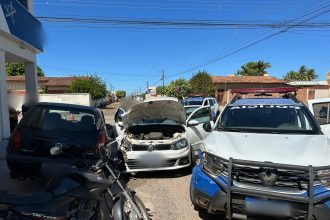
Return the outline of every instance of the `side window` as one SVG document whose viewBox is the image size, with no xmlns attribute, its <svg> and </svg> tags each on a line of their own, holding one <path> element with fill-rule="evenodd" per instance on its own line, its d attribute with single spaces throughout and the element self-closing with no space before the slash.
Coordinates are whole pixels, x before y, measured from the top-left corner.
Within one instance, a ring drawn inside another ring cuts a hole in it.
<svg viewBox="0 0 330 220">
<path fill-rule="evenodd" d="M 213 106 L 214 106 L 215 103 L 213 99 L 208 100 L 210 101 L 210 105 Z"/>
<path fill-rule="evenodd" d="M 314 114 L 314 116 L 317 122 L 322 125 L 323 124 L 329 124 L 330 120 L 330 103 L 328 102 L 326 103 L 316 103 L 312 105 Z"/>
<path fill-rule="evenodd" d="M 199 109 L 193 113 L 193 114 L 189 120 L 195 120 L 199 122 L 197 123 L 203 123 L 211 121 L 212 119 L 211 113 L 209 108 L 201 108 Z"/>
<path fill-rule="evenodd" d="M 207 100 L 205 100 L 204 103 L 203 107 L 204 106 L 208 106 L 209 105 L 209 101 Z"/>
</svg>

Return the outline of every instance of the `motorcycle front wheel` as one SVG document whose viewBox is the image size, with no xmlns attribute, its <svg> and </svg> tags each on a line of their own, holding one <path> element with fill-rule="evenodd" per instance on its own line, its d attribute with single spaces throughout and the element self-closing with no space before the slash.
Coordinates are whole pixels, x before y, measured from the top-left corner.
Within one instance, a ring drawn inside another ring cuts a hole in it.
<svg viewBox="0 0 330 220">
<path fill-rule="evenodd" d="M 143 203 L 139 197 L 134 194 L 131 194 L 132 198 L 133 201 L 138 208 L 141 214 L 142 214 L 142 218 L 139 218 L 138 215 L 133 208 L 129 201 L 123 196 L 122 197 L 122 198 L 118 200 L 114 206 L 114 212 L 113 214 L 114 220 L 150 220 L 150 217 L 148 211 Z"/>
</svg>

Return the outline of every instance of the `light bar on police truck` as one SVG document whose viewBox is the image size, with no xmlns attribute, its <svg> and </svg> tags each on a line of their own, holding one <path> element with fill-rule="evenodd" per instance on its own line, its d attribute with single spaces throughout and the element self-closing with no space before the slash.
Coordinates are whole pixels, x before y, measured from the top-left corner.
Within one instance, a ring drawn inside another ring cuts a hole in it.
<svg viewBox="0 0 330 220">
<path fill-rule="evenodd" d="M 292 93 L 292 92 L 296 93 L 298 90 L 297 88 L 293 87 L 280 87 L 278 88 L 251 88 L 237 89 L 233 89 L 232 88 L 231 93 L 245 94 L 249 94 L 268 93 Z"/>
</svg>

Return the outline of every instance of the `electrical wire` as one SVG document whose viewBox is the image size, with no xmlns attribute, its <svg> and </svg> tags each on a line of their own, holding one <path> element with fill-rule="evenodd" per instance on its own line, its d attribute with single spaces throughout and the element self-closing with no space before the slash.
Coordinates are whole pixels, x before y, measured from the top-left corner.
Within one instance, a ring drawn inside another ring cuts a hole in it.
<svg viewBox="0 0 330 220">
<path fill-rule="evenodd" d="M 287 27 L 285 25 L 284 28 L 276 32 L 259 39 L 255 40 L 252 42 L 245 45 L 242 45 L 230 51 L 223 53 L 221 53 L 214 57 L 204 62 L 198 64 L 190 68 L 183 70 L 172 75 L 167 78 L 171 77 L 181 75 L 195 70 L 220 60 L 244 50 L 264 41 L 283 33 L 295 27 L 294 24 L 292 27 L 291 25 Z M 298 24 L 301 24 L 308 21 L 325 14 L 329 12 L 330 10 L 330 9 L 327 9 L 323 11 L 304 20 L 299 22 Z M 306 16 L 314 13 L 321 10 L 325 9 L 325 8 L 330 6 L 330 5 L 325 6 L 327 7 L 322 7 L 304 15 L 294 19 L 294 21 Z"/>
</svg>

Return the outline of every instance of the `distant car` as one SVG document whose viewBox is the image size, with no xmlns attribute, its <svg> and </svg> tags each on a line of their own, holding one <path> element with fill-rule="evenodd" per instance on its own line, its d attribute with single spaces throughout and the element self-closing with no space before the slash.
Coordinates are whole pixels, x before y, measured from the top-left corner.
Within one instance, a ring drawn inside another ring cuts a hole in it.
<svg viewBox="0 0 330 220">
<path fill-rule="evenodd" d="M 182 104 L 183 104 L 186 110 L 187 117 L 195 110 L 198 108 L 202 106 L 210 106 L 213 119 L 214 120 L 218 117 L 220 113 L 219 109 L 219 105 L 215 98 L 209 97 L 203 98 L 205 97 L 198 96 L 194 96 L 192 97 L 187 97 L 187 98 L 183 100 Z"/>
<path fill-rule="evenodd" d="M 324 106 L 322 106 L 319 112 L 319 117 L 323 118 L 327 118 L 328 110 L 328 108 Z"/>
<path fill-rule="evenodd" d="M 71 160 L 72 157 L 84 159 L 97 159 L 96 147 L 105 143 L 109 139 L 103 114 L 98 108 L 77 105 L 53 103 L 39 103 L 29 109 L 12 134 L 7 149 L 7 163 L 13 178 L 20 177 L 38 176 L 40 165 L 45 162 L 50 162 L 63 163 Z M 66 148 L 68 154 L 54 157 L 50 153 L 50 148 L 55 146 Z"/>
</svg>

